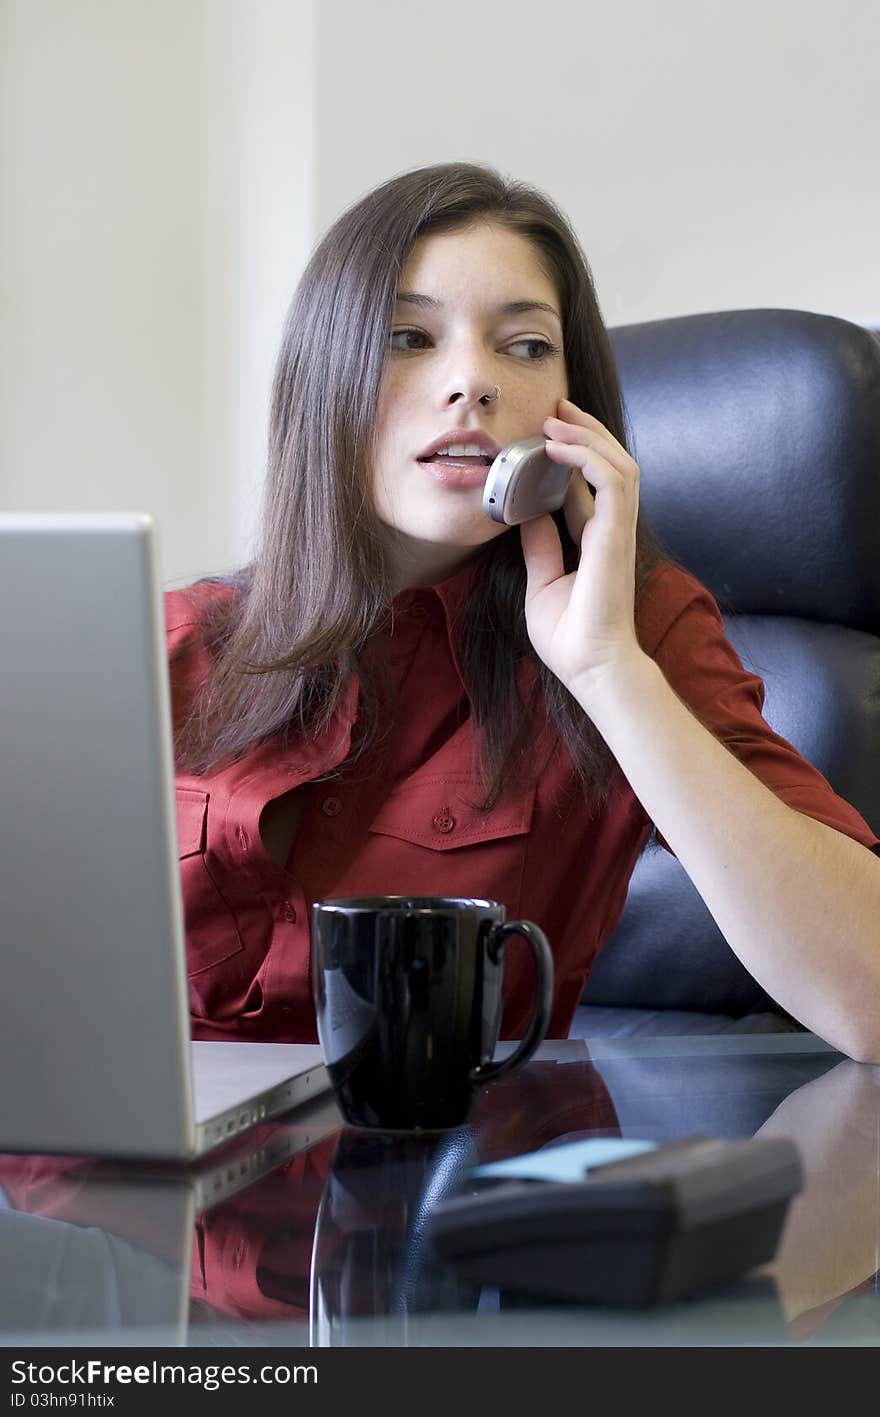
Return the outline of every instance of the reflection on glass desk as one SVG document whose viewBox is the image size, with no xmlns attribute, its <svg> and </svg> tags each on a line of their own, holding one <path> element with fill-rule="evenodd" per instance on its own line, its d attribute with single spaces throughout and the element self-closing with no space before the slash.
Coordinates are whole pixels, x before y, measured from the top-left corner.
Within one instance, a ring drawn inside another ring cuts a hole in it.
<svg viewBox="0 0 880 1417">
<path fill-rule="evenodd" d="M 522 1071 L 479 1092 L 468 1125 L 444 1132 L 419 1134 L 372 1132 L 344 1126 L 331 1098 L 270 1124 L 196 1168 L 172 1170 L 59 1157 L 0 1156 L 0 1345 L 532 1346 L 879 1345 L 880 1329 L 880 1068 L 851 1062 L 808 1033 L 548 1042 Z M 547 1303 L 467 1284 L 432 1253 L 426 1222 L 432 1203 L 459 1187 L 469 1166 L 568 1140 L 620 1136 L 661 1142 L 696 1133 L 719 1137 L 784 1136 L 796 1141 L 806 1182 L 791 1204 L 775 1261 L 729 1285 L 676 1303 L 641 1309 Z"/>
</svg>

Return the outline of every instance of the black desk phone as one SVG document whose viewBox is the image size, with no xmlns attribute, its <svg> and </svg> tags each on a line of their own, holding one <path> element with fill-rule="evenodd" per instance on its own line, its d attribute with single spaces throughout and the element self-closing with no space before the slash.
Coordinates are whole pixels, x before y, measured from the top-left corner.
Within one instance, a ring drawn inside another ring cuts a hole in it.
<svg viewBox="0 0 880 1417">
<path fill-rule="evenodd" d="M 433 1250 L 467 1280 L 564 1302 L 645 1305 L 681 1298 L 712 1286 L 728 1283 L 775 1256 L 790 1199 L 802 1186 L 801 1160 L 793 1142 L 783 1138 L 717 1139 L 696 1135 L 658 1146 L 648 1143 L 636 1153 L 589 1167 L 576 1179 L 534 1179 L 536 1159 L 550 1158 L 552 1147 L 494 1167 L 475 1168 L 466 1179 L 467 1190 L 436 1203 L 428 1219 Z M 516 1160 L 533 1174 L 516 1176 Z"/>
</svg>

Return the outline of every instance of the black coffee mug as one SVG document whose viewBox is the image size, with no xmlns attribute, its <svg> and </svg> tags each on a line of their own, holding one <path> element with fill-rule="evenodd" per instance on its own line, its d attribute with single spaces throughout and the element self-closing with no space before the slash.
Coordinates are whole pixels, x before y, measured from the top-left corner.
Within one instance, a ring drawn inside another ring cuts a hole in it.
<svg viewBox="0 0 880 1417">
<path fill-rule="evenodd" d="M 467 1120 L 474 1091 L 524 1064 L 547 1035 L 553 997 L 553 961 L 546 935 L 530 921 L 505 922 L 505 907 L 499 902 L 467 898 L 384 896 L 326 900 L 312 904 L 312 981 L 320 1043 L 338 1103 L 348 1123 L 390 1129 L 436 1129 L 457 1126 Z M 527 1031 L 510 1055 L 493 1063 L 502 1013 L 505 942 L 512 935 L 522 936 L 532 951 L 536 970 L 535 1007 Z"/>
</svg>

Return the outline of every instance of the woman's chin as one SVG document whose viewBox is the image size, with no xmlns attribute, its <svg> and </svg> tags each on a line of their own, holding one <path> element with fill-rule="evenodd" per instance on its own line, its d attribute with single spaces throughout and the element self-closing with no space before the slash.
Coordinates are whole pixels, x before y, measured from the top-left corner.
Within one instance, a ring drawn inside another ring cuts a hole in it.
<svg viewBox="0 0 880 1417">
<path fill-rule="evenodd" d="M 423 519 L 384 523 L 388 536 L 388 548 L 395 566 L 395 580 L 399 588 L 419 584 L 433 584 L 450 577 L 472 560 L 482 549 L 510 528 L 481 517 L 482 525 L 471 521 L 463 524 L 461 520 L 452 521 L 441 527 L 435 521 L 428 526 Z"/>
<path fill-rule="evenodd" d="M 490 519 L 479 506 L 474 509 L 464 509 L 443 513 L 432 508 L 429 516 L 423 511 L 417 515 L 398 518 L 392 525 L 401 539 L 426 548 L 434 548 L 438 551 L 476 549 L 492 541 L 509 528 Z"/>
</svg>

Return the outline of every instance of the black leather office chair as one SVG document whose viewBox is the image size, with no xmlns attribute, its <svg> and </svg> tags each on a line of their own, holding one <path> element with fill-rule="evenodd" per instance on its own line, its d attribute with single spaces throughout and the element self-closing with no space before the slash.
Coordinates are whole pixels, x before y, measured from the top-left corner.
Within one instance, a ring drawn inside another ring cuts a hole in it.
<svg viewBox="0 0 880 1417">
<path fill-rule="evenodd" d="M 845 320 L 788 309 L 752 309 L 665 319 L 611 330 L 647 513 L 665 548 L 713 592 L 721 605 L 730 638 L 745 664 L 765 680 L 765 716 L 880 832 L 880 343 L 873 332 Z M 677 860 L 660 847 L 649 848 L 637 864 L 621 920 L 591 974 L 571 1033 L 584 1036 L 609 1031 L 648 1032 L 794 1027 L 737 961 Z M 607 1015 L 608 1006 L 631 1013 Z"/>
</svg>

